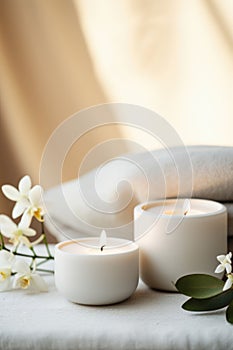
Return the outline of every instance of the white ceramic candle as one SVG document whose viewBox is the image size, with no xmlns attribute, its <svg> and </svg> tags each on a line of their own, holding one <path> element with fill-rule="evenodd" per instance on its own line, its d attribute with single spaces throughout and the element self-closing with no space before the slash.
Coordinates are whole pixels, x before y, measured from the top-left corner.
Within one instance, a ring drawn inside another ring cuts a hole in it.
<svg viewBox="0 0 233 350">
<path fill-rule="evenodd" d="M 174 284 L 178 278 L 184 275 L 192 273 L 204 273 L 215 275 L 214 271 L 217 264 L 216 256 L 227 252 L 227 216 L 226 209 L 222 204 L 213 201 L 197 199 L 190 199 L 190 208 L 185 216 L 174 207 L 177 200 L 156 201 L 140 204 L 134 209 L 135 227 L 135 237 L 142 236 L 137 240 L 140 250 L 140 276 L 145 283 L 152 288 L 170 291 L 176 291 Z M 174 229 L 168 233 L 168 225 Z"/>
<path fill-rule="evenodd" d="M 55 250 L 55 283 L 58 290 L 63 295 L 69 300 L 76 303 L 88 305 L 105 305 L 120 302 L 130 297 L 137 287 L 139 274 L 139 250 L 137 245 L 131 241 L 115 238 L 107 238 L 105 246 L 101 249 L 99 243 L 100 241 L 98 237 L 92 237 L 90 238 L 83 238 L 75 240 L 62 242 L 56 245 Z"/>
</svg>

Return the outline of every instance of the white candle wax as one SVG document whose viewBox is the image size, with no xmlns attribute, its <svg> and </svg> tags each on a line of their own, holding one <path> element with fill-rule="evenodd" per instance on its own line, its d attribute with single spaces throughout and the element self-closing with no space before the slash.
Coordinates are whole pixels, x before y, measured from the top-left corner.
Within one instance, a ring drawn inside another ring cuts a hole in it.
<svg viewBox="0 0 233 350">
<path fill-rule="evenodd" d="M 58 290 L 70 301 L 82 304 L 91 305 L 103 305 L 116 303 L 127 299 L 135 290 L 138 284 L 139 256 L 138 246 L 134 242 L 116 238 L 107 238 L 106 244 L 101 251 L 98 237 L 91 237 L 58 243 L 55 249 L 55 282 Z"/>
<path fill-rule="evenodd" d="M 184 215 L 184 214 L 181 209 L 177 209 L 176 210 L 175 205 L 171 204 L 170 201 L 167 203 L 165 202 L 163 207 L 160 203 L 160 205 L 145 205 L 143 209 L 150 213 L 153 213 L 154 216 L 159 216 L 160 214 L 165 215 Z M 185 215 L 189 216 L 192 215 L 197 215 L 203 213 L 203 211 L 196 209 L 191 208 Z"/>
<path fill-rule="evenodd" d="M 184 275 L 192 273 L 204 273 L 215 275 L 214 271 L 217 264 L 216 255 L 227 253 L 227 217 L 226 208 L 221 204 L 213 201 L 197 199 L 190 199 L 190 209 L 185 216 L 181 207 L 177 209 L 176 200 L 157 201 L 145 203 L 137 206 L 134 211 L 135 223 L 135 237 L 141 236 L 137 243 L 140 249 L 140 276 L 147 285 L 153 288 L 170 291 L 176 291 L 174 284 L 178 278 Z M 167 227 L 173 228 L 170 232 Z"/>
</svg>

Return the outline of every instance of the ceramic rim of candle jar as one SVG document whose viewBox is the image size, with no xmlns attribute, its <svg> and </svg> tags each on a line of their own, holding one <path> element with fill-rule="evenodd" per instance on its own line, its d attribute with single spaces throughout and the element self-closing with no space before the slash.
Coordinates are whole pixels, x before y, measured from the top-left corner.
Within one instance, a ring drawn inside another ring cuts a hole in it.
<svg viewBox="0 0 233 350">
<path fill-rule="evenodd" d="M 223 204 L 213 200 L 196 198 L 190 198 L 190 203 L 196 204 L 196 205 L 201 203 L 203 205 L 202 208 L 207 205 L 211 205 L 211 206 L 216 208 L 217 209 L 209 212 L 204 212 L 205 216 L 208 216 L 220 214 L 226 211 L 226 207 Z M 152 208 L 156 205 L 160 203 L 171 204 L 177 201 L 177 198 L 169 198 L 171 199 L 161 200 L 157 200 L 145 202 L 140 204 L 135 207 L 135 208 L 140 207 L 144 213 L 150 215 L 150 212 L 146 210 Z M 197 213 L 199 214 L 194 214 L 193 213 L 192 218 L 196 218 L 204 216 L 203 215 L 203 213 Z M 164 216 L 170 216 L 170 214 L 162 213 L 159 215 Z M 184 215 L 183 215 L 183 219 L 187 219 L 188 216 Z M 183 214 L 176 214 L 178 213 L 172 215 L 176 216 L 180 216 Z M 165 207 L 166 205 L 162 206 Z M 200 211 L 200 206 L 199 209 Z"/>
<path fill-rule="evenodd" d="M 134 208 L 134 227 L 135 225 L 135 216 L 137 216 L 136 220 L 140 214 L 148 215 L 148 225 L 146 228 L 144 233 L 137 234 L 134 236 L 141 238 L 146 232 L 150 230 L 151 226 L 155 225 L 160 219 L 163 220 L 163 219 L 167 220 L 169 224 L 166 231 L 167 234 L 172 234 L 173 230 L 182 223 L 183 220 L 196 220 L 203 219 L 203 215 L 206 217 L 220 215 L 226 213 L 226 208 L 223 204 L 213 200 L 193 198 L 189 199 L 191 204 L 195 206 L 191 210 L 193 209 L 201 203 L 202 206 L 197 208 L 199 211 L 203 211 L 202 213 L 192 214 L 190 218 L 190 214 L 184 215 L 180 213 L 167 214 L 164 210 L 166 206 L 177 202 L 177 198 L 172 198 L 164 200 L 157 200 L 145 202 L 138 205 Z M 156 219 L 150 220 L 152 217 L 151 211 L 147 210 L 158 206 L 159 208 L 159 204 L 161 204 L 161 211 Z M 212 210 L 208 209 L 208 212 L 204 211 L 207 206 L 211 206 Z"/>
</svg>

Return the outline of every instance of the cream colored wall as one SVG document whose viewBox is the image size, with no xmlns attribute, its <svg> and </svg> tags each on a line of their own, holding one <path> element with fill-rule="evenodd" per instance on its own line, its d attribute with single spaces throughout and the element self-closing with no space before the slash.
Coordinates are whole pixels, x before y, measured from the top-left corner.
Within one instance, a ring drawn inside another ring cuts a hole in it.
<svg viewBox="0 0 233 350">
<path fill-rule="evenodd" d="M 168 120 L 178 132 L 186 144 L 209 144 L 232 145 L 233 105 L 233 0 L 67 0 L 0 0 L 0 96 L 1 110 L 0 147 L 0 185 L 7 182 L 15 184 L 21 176 L 27 173 L 32 176 L 34 183 L 38 181 L 40 159 L 48 138 L 56 127 L 69 116 L 85 107 L 107 102 L 123 102 L 137 104 L 153 109 Z M 63 175 L 63 181 L 76 177 L 76 169 L 88 150 L 99 143 L 112 137 L 128 137 L 151 147 L 156 146 L 153 139 L 137 130 L 126 128 L 110 128 L 84 136 L 68 155 Z M 11 206 L 0 196 L 1 212 L 7 212 Z M 127 151 L 129 147 L 126 143 L 119 150 L 109 149 L 110 154 Z M 54 184 L 51 176 L 49 184 Z M 99 161 L 94 159 L 93 166 Z"/>
<path fill-rule="evenodd" d="M 186 144 L 206 144 L 233 145 L 232 131 L 233 125 L 233 2 L 229 0 L 198 0 L 128 1 L 122 0 L 116 1 L 94 0 L 76 0 L 76 5 L 79 13 L 87 44 L 92 57 L 95 57 L 94 67 L 109 100 L 138 104 L 153 109 L 170 122 L 180 135 Z M 132 137 L 136 137 L 136 132 L 131 131 Z M 144 140 L 152 146 L 154 142 Z"/>
</svg>

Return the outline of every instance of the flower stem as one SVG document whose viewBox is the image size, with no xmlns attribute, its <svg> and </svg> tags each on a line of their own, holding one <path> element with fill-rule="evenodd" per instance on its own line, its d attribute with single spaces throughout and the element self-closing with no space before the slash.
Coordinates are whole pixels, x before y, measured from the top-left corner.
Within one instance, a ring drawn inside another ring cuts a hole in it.
<svg viewBox="0 0 233 350">
<path fill-rule="evenodd" d="M 47 262 L 49 260 L 47 258 L 43 260 L 36 264 L 38 265 L 35 266 L 39 266 Z"/>
<path fill-rule="evenodd" d="M 31 245 L 30 250 L 32 251 L 34 258 L 36 257 L 36 253 L 33 247 Z"/>
<path fill-rule="evenodd" d="M 36 269 L 36 271 L 45 272 L 54 274 L 53 273 L 55 272 L 53 270 L 45 269 Z"/>
<path fill-rule="evenodd" d="M 53 260 L 54 258 L 53 256 L 49 256 L 37 255 L 35 252 L 35 256 L 30 254 L 21 253 L 17 252 L 13 252 L 14 255 L 25 257 L 32 258 L 40 259 Z M 4 247 L 3 249 L 8 250 L 6 251 L 11 252 L 11 250 L 5 246 Z"/>
<path fill-rule="evenodd" d="M 17 250 L 19 246 L 19 245 L 20 244 L 16 245 L 14 252 L 14 254 L 17 253 Z"/>
<path fill-rule="evenodd" d="M 46 272 L 53 273 L 55 272 L 52 270 L 38 268 L 38 266 L 39 266 L 47 262 L 49 260 L 45 259 L 36 264 L 36 271 Z"/>
<path fill-rule="evenodd" d="M 1 247 L 1 249 L 4 249 L 5 247 L 5 245 L 3 237 L 1 233 L 0 233 Z"/>
<path fill-rule="evenodd" d="M 49 248 L 46 235 L 44 227 L 44 221 L 41 221 L 42 234 L 44 234 L 44 238 L 43 240 L 49 257 L 50 257 L 52 256 Z"/>
<path fill-rule="evenodd" d="M 34 256 L 31 261 L 30 268 L 32 271 L 33 269 L 33 267 L 35 259 Z"/>
</svg>

